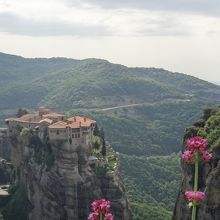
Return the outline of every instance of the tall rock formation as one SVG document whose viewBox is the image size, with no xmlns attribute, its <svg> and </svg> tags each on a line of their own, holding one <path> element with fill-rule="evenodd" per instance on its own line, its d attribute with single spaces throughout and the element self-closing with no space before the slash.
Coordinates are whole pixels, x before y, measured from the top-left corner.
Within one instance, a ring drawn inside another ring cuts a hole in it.
<svg viewBox="0 0 220 220">
<path fill-rule="evenodd" d="M 7 133 L 7 129 L 5 128 L 0 128 L 0 157 L 5 158 L 3 159 L 9 160 L 10 158 L 10 146 Z"/>
<path fill-rule="evenodd" d="M 206 109 L 202 118 L 199 119 L 192 127 L 187 129 L 185 134 L 184 141 L 188 138 L 197 135 L 202 136 L 208 139 L 209 143 L 209 149 L 212 150 L 213 158 L 211 162 L 207 163 L 200 163 L 199 168 L 199 190 L 204 191 L 207 197 L 205 201 L 198 207 L 197 211 L 197 215 L 196 219 L 201 220 L 216 220 L 220 219 L 220 108 L 212 110 L 210 109 Z M 173 216 L 173 220 L 191 220 L 191 209 L 187 206 L 187 202 L 184 197 L 184 192 L 193 189 L 194 173 L 194 166 L 187 164 L 182 160 L 181 164 L 183 172 L 183 176 L 181 185 L 176 203 L 174 212 Z M 186 148 L 183 144 L 183 150 Z"/>
<path fill-rule="evenodd" d="M 113 162 L 109 156 L 106 161 L 102 159 L 92 156 L 91 146 L 87 146 L 86 144 L 78 145 L 73 144 L 71 140 L 49 140 L 48 130 L 44 130 L 45 134 L 40 138 L 36 132 L 31 132 L 19 130 L 10 134 L 11 154 L 11 161 L 14 166 L 15 172 L 14 182 L 17 186 L 11 201 L 4 210 L 3 214 L 6 220 L 16 219 L 10 211 L 14 207 L 13 201 L 17 199 L 13 197 L 17 195 L 22 191 L 23 195 L 23 201 L 18 200 L 26 206 L 20 209 L 25 210 L 21 218 L 16 217 L 17 220 L 23 220 L 27 219 L 36 220 L 86 220 L 91 209 L 90 205 L 93 200 L 103 198 L 111 201 L 111 211 L 115 217 L 115 220 L 131 220 L 131 213 L 125 191 L 118 168 L 118 159 L 115 157 Z M 111 162 L 116 166 L 110 168 Z M 116 154 L 113 151 L 111 157 Z"/>
</svg>

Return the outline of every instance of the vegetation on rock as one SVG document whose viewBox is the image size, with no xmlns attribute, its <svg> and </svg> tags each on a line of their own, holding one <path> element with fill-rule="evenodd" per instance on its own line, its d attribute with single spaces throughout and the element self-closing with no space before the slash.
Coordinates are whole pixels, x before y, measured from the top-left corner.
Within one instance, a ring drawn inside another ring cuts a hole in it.
<svg viewBox="0 0 220 220">
<path fill-rule="evenodd" d="M 207 120 L 205 123 L 204 127 L 199 130 L 198 134 L 208 139 L 209 143 L 210 143 L 211 149 L 212 150 L 216 148 L 220 147 L 220 108 L 217 108 L 217 109 L 213 111 L 211 116 L 207 118 Z"/>
<path fill-rule="evenodd" d="M 20 117 L 24 115 L 30 113 L 25 109 L 19 108 L 17 112 L 16 117 Z"/>
</svg>

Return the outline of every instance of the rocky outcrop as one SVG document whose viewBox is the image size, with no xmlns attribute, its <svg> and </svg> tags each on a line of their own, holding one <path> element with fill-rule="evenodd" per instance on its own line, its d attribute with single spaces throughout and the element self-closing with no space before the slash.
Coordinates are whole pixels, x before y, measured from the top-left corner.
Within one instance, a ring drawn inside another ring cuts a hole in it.
<svg viewBox="0 0 220 220">
<path fill-rule="evenodd" d="M 7 129 L 5 128 L 0 128 L 0 157 L 5 158 L 3 159 L 9 160 L 10 158 L 10 145 L 7 134 Z"/>
<path fill-rule="evenodd" d="M 16 181 L 25 186 L 28 199 L 31 207 L 28 213 L 28 219 L 35 220 L 86 220 L 90 210 L 90 205 L 93 200 L 103 198 L 110 200 L 111 204 L 112 212 L 115 216 L 115 220 L 131 220 L 131 215 L 125 191 L 118 169 L 111 171 L 104 169 L 98 169 L 93 165 L 89 165 L 88 159 L 91 153 L 89 147 L 85 145 L 75 147 L 68 142 L 62 141 L 55 141 L 51 142 L 47 140 L 42 141 L 35 136 L 27 139 L 15 136 L 11 138 L 11 159 L 16 171 Z"/>
<path fill-rule="evenodd" d="M 197 135 L 201 135 L 208 138 L 210 144 L 209 148 L 212 149 L 213 157 L 212 161 L 208 163 L 200 163 L 199 168 L 199 190 L 204 191 L 207 197 L 205 201 L 198 207 L 197 215 L 196 219 L 201 220 L 215 220 L 220 219 L 220 108 L 213 110 L 205 110 L 203 117 L 190 128 L 187 129 L 185 135 L 184 140 L 189 137 Z M 194 169 L 194 165 L 189 165 L 182 161 L 181 164 L 183 173 L 182 182 L 180 187 L 179 194 L 177 199 L 173 216 L 173 220 L 191 220 L 191 209 L 187 205 L 187 203 L 184 197 L 184 192 L 193 189 Z M 185 146 L 182 147 L 185 149 Z"/>
<path fill-rule="evenodd" d="M 10 182 L 12 170 L 12 165 L 5 160 L 6 159 L 0 158 L 0 185 L 4 184 L 8 184 Z"/>
</svg>

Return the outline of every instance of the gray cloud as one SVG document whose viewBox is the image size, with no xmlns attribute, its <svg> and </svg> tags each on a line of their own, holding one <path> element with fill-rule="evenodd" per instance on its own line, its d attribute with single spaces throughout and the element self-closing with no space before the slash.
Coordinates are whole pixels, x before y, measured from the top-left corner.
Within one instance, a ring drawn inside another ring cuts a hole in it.
<svg viewBox="0 0 220 220">
<path fill-rule="evenodd" d="M 108 30 L 103 26 L 93 25 L 84 25 L 76 23 L 69 23 L 60 21 L 58 22 L 49 22 L 35 21 L 37 20 L 23 18 L 13 14 L 7 13 L 0 13 L 0 32 L 5 32 L 13 34 L 17 34 L 31 36 L 86 36 L 90 37 L 97 36 L 103 36 L 108 35 L 110 34 Z"/>
<path fill-rule="evenodd" d="M 53 21 L 49 22 L 37 21 L 33 19 L 29 19 L 16 15 L 9 13 L 0 13 L 0 32 L 4 32 L 21 35 L 32 36 L 79 36 L 88 37 L 107 36 L 118 35 L 118 33 L 113 30 L 109 31 L 108 26 L 94 25 L 88 25 L 76 23 L 71 23 L 59 21 L 55 22 Z M 187 34 L 183 27 L 179 25 L 177 21 L 172 20 L 165 18 L 161 18 L 160 20 L 156 20 L 152 19 L 144 21 L 143 22 L 144 25 L 133 33 L 141 36 L 155 36 L 178 35 L 185 35 Z"/>
<path fill-rule="evenodd" d="M 157 27 L 151 28 L 147 26 L 147 25 L 137 32 L 141 35 L 144 36 L 187 36 L 191 35 L 190 31 L 185 27 L 181 24 L 173 20 L 167 19 L 165 19 L 160 21 L 151 23 L 149 24 L 153 24 Z"/>
<path fill-rule="evenodd" d="M 205 14 L 213 16 L 220 16 L 220 1 L 218 0 L 110 0 L 112 1 L 106 0 L 84 0 L 88 3 L 92 4 L 96 4 L 102 7 L 107 8 L 135 8 L 139 9 L 158 10 L 167 10 L 184 12 Z M 69 0 L 65 1 L 70 3 L 73 1 Z"/>
</svg>

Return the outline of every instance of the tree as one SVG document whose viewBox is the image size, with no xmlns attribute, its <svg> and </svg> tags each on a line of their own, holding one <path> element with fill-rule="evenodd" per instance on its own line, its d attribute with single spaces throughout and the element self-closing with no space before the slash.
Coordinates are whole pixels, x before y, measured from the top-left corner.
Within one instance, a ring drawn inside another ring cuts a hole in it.
<svg viewBox="0 0 220 220">
<path fill-rule="evenodd" d="M 100 139 L 101 137 L 102 147 L 101 152 L 102 156 L 106 156 L 106 147 L 105 136 L 103 128 L 101 128 L 99 133 Z"/>
<path fill-rule="evenodd" d="M 95 127 L 93 133 L 94 136 L 99 136 L 100 134 L 100 132 L 97 124 L 95 124 Z"/>
<path fill-rule="evenodd" d="M 212 113 L 212 109 L 211 108 L 207 108 L 203 110 L 203 116 L 204 120 L 206 120 L 210 117 Z"/>
<path fill-rule="evenodd" d="M 103 128 L 101 128 L 99 132 L 99 136 L 101 139 L 102 140 L 106 139 L 105 138 L 105 136 Z"/>
<path fill-rule="evenodd" d="M 95 140 L 94 147 L 97 151 L 98 150 L 100 146 L 100 144 L 96 141 Z"/>
<path fill-rule="evenodd" d="M 25 109 L 19 108 L 17 112 L 16 117 L 20 117 L 24 115 L 30 113 Z"/>
<path fill-rule="evenodd" d="M 29 138 L 30 137 L 32 132 L 31 133 L 31 129 L 27 128 L 23 128 L 20 133 L 20 136 L 25 138 Z"/>
<path fill-rule="evenodd" d="M 102 156 L 104 156 L 105 158 L 106 154 L 106 146 L 105 139 L 103 139 L 102 142 L 102 151 L 101 149 Z"/>
</svg>

